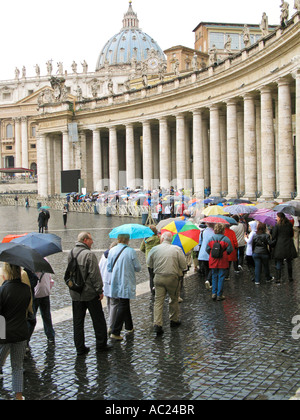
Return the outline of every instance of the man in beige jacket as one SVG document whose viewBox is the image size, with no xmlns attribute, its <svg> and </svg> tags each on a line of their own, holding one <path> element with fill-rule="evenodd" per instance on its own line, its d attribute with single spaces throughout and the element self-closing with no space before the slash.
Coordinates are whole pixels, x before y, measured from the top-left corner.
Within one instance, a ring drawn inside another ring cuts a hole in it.
<svg viewBox="0 0 300 420">
<path fill-rule="evenodd" d="M 154 278 L 155 292 L 154 315 L 154 331 L 159 335 L 163 334 L 163 311 L 164 301 L 167 293 L 169 294 L 170 300 L 169 306 L 170 324 L 171 327 L 176 327 L 180 325 L 179 315 L 180 315 L 178 299 L 180 288 L 180 277 L 182 276 L 182 272 L 187 270 L 186 260 L 183 252 L 179 247 L 172 245 L 172 233 L 166 232 L 161 235 L 161 244 L 153 248 L 150 252 L 147 259 L 147 264 L 149 268 L 153 269 L 155 277 Z"/>
</svg>

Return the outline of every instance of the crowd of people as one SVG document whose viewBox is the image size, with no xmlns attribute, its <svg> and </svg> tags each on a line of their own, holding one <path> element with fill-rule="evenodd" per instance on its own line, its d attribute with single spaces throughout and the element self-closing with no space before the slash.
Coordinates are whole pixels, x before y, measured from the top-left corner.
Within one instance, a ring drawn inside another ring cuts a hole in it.
<svg viewBox="0 0 300 420">
<path fill-rule="evenodd" d="M 104 254 L 99 262 L 92 250 L 93 238 L 89 232 L 81 232 L 73 249 L 69 256 L 69 262 L 74 255 L 85 284 L 81 293 L 69 290 L 72 301 L 74 340 L 77 356 L 86 355 L 90 350 L 85 343 L 85 319 L 87 310 L 90 314 L 95 334 L 97 352 L 106 352 L 112 348 L 109 338 L 113 341 L 122 341 L 124 337 L 121 332 L 125 325 L 125 335 L 134 335 L 134 323 L 131 312 L 130 301 L 136 297 L 136 273 L 142 270 L 136 251 L 129 245 L 130 234 L 121 234 Z M 287 266 L 289 281 L 293 281 L 293 261 L 298 255 L 293 241 L 294 231 L 291 223 L 281 211 L 277 216 L 277 225 L 270 229 L 263 223 L 254 220 L 248 221 L 238 216 L 233 216 L 236 223 L 231 226 L 220 223 L 200 225 L 199 245 L 193 250 L 194 271 L 205 281 L 206 288 L 211 292 L 213 301 L 225 300 L 224 291 L 225 280 L 229 278 L 232 270 L 238 275 L 248 268 L 253 282 L 257 285 L 261 283 L 263 267 L 266 282 L 275 281 L 278 285 L 282 280 L 283 267 Z M 50 274 L 23 272 L 20 267 L 5 263 L 1 276 L 0 299 L 0 315 L 6 319 L 6 338 L 0 337 L 0 378 L 3 373 L 2 369 L 9 352 L 11 356 L 13 383 L 13 390 L 18 400 L 23 399 L 23 362 L 25 353 L 36 324 L 36 314 L 40 307 L 45 333 L 50 344 L 55 342 L 55 332 L 52 324 L 49 298 L 53 283 Z M 181 248 L 172 245 L 172 233 L 166 232 L 161 233 L 152 225 L 153 236 L 142 241 L 140 250 L 144 253 L 149 273 L 150 291 L 154 300 L 153 329 L 157 336 L 164 334 L 163 313 L 166 295 L 169 295 L 169 310 L 170 328 L 177 328 L 181 326 L 180 305 L 180 296 L 184 275 L 188 270 L 192 260 L 183 253 Z M 107 322 L 104 313 L 102 303 L 104 295 L 107 299 L 108 315 Z M 272 256 L 275 260 L 275 279 L 271 276 L 270 263 Z"/>
</svg>

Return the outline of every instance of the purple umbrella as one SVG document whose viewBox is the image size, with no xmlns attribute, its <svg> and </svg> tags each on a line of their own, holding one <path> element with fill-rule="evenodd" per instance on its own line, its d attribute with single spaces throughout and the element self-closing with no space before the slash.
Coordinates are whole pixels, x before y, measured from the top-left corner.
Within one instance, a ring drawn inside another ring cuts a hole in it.
<svg viewBox="0 0 300 420">
<path fill-rule="evenodd" d="M 261 222 L 271 226 L 275 226 L 277 222 L 277 212 L 274 211 L 269 209 L 260 209 L 262 210 L 258 210 L 255 212 L 250 214 L 249 217 L 253 219 Z M 292 216 L 286 214 L 286 216 L 289 220 L 293 220 Z"/>
</svg>

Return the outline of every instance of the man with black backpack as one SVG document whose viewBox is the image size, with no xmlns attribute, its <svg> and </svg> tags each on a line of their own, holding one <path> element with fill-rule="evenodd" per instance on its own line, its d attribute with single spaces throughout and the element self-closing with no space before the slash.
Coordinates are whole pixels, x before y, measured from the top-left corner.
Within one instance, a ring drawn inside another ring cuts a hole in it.
<svg viewBox="0 0 300 420">
<path fill-rule="evenodd" d="M 87 309 L 91 316 L 95 333 L 96 341 L 96 351 L 108 351 L 111 347 L 107 345 L 107 328 L 102 306 L 103 292 L 103 284 L 96 255 L 91 250 L 93 241 L 90 233 L 86 232 L 80 233 L 75 248 L 69 253 L 68 263 L 72 262 L 72 258 L 76 258 L 79 271 L 82 277 L 83 285 L 81 291 L 74 291 L 67 282 L 70 289 L 70 294 L 72 299 L 73 317 L 74 339 L 77 355 L 83 355 L 88 353 L 90 349 L 85 346 L 84 323 Z"/>
<path fill-rule="evenodd" d="M 226 270 L 229 266 L 228 256 L 233 250 L 233 248 L 230 239 L 224 235 L 225 231 L 225 227 L 224 224 L 216 224 L 214 230 L 214 234 L 211 239 L 207 246 L 206 251 L 210 254 L 209 261 L 209 268 L 212 269 L 212 299 L 220 301 L 225 299 L 223 292 Z"/>
</svg>

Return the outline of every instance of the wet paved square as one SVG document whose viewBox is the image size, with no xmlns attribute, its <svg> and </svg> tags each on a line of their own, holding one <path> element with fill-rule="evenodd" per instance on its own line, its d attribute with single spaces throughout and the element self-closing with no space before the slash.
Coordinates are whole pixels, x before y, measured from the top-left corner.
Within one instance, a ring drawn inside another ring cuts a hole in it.
<svg viewBox="0 0 300 420">
<path fill-rule="evenodd" d="M 262 282 L 259 288 L 250 282 L 246 269 L 242 275 L 231 275 L 231 279 L 225 285 L 226 300 L 222 302 L 212 302 L 210 293 L 205 289 L 203 279 L 194 274 L 185 280 L 181 306 L 182 327 L 170 331 L 167 313 L 167 300 L 164 314 L 165 334 L 158 338 L 152 332 L 153 303 L 149 293 L 141 294 L 132 304 L 135 333 L 120 343 L 113 343 L 112 352 L 97 355 L 92 325 L 89 316 L 86 323 L 86 342 L 92 351 L 84 358 L 76 358 L 72 334 L 72 321 L 68 320 L 55 325 L 56 335 L 56 346 L 49 345 L 42 330 L 35 332 L 31 342 L 31 351 L 25 362 L 25 385 L 24 394 L 26 399 L 41 400 L 81 399 L 87 400 L 163 400 L 246 399 L 250 400 L 273 399 L 288 399 L 294 396 L 300 385 L 299 341 L 292 338 L 293 316 L 300 315 L 299 260 L 295 262 L 295 282 L 289 283 L 286 276 L 281 286 Z M 87 229 L 93 234 L 97 257 L 109 244 L 108 233 L 111 228 L 121 223 L 127 223 L 129 219 L 119 219 L 87 214 L 69 214 L 68 230 L 63 229 L 62 214 L 52 211 L 48 230 L 62 237 L 64 250 L 71 249 L 79 231 Z M 0 208 L 1 238 L 7 233 L 26 232 L 36 229 L 37 211 L 33 209 L 13 208 Z M 52 297 L 52 312 L 70 306 L 71 302 L 62 279 L 66 261 L 66 253 L 49 257 L 55 271 L 55 286 Z M 5 376 L 0 385 L 0 399 L 11 399 L 11 369 L 8 361 L 4 369 Z M 137 283 L 143 283 L 148 278 L 143 256 L 139 253 L 139 257 L 144 266 Z M 135 242 L 131 246 L 137 248 L 139 244 Z"/>
</svg>

